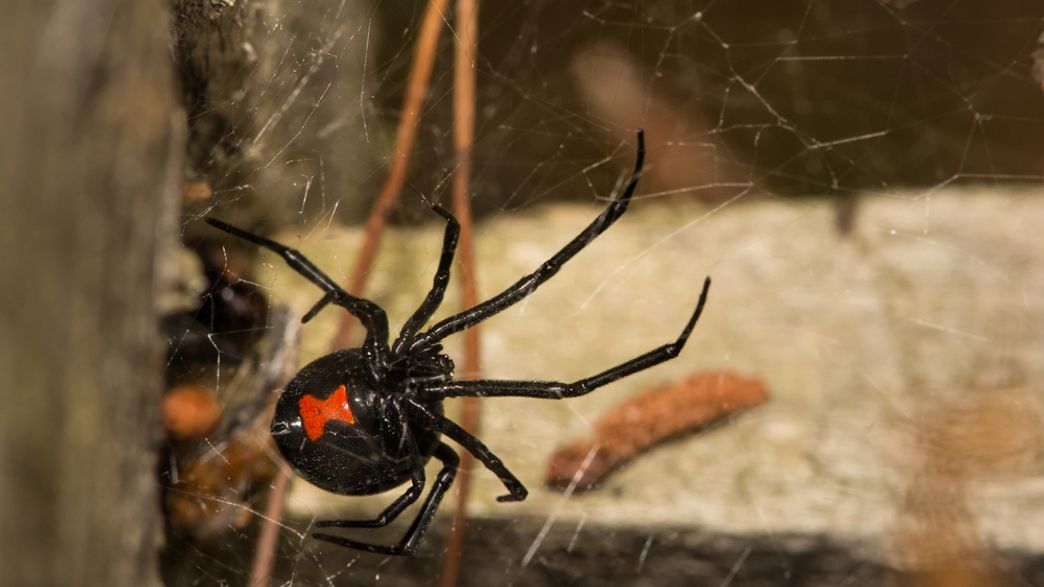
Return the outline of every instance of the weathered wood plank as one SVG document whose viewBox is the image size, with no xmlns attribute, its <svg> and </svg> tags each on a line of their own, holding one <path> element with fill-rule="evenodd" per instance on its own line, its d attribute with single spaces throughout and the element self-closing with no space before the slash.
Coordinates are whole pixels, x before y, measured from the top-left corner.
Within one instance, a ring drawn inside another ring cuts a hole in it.
<svg viewBox="0 0 1044 587">
<path fill-rule="evenodd" d="M 155 410 L 162 365 L 162 341 L 157 332 L 156 294 L 162 289 L 155 260 L 176 241 L 176 196 L 181 185 L 184 120 L 176 103 L 165 3 L 158 0 L 85 2 L 44 1 L 19 5 L 0 22 L 0 37 L 6 41 L 0 56 L 0 75 L 6 86 L 0 100 L 6 123 L 0 138 L 0 276 L 0 375 L 4 404 L 0 411 L 0 547 L 3 584 L 26 586 L 79 585 L 158 585 L 156 554 L 161 526 L 155 478 L 155 453 L 159 432 Z"/>
</svg>

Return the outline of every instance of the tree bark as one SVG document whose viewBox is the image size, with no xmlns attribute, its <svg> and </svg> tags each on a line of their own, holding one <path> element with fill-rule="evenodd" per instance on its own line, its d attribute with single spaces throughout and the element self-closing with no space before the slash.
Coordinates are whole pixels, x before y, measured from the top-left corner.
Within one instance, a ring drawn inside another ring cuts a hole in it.
<svg viewBox="0 0 1044 587">
<path fill-rule="evenodd" d="M 163 289 L 155 261 L 176 242 L 176 197 L 182 181 L 184 119 L 175 99 L 166 4 L 160 0 L 43 0 L 14 6 L 0 22 L 0 76 L 6 87 L 0 98 L 7 128 L 0 136 L 0 379 L 4 393 L 0 416 L 0 583 L 15 585 L 158 585 L 157 550 L 161 527 L 156 482 L 155 448 L 159 433 L 156 412 L 162 364 L 162 340 L 157 331 L 157 293 Z"/>
</svg>

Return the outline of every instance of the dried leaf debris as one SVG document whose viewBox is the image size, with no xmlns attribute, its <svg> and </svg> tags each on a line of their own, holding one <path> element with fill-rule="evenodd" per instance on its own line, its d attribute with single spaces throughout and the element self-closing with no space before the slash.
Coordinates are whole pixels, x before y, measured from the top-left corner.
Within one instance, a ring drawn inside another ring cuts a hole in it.
<svg viewBox="0 0 1044 587">
<path fill-rule="evenodd" d="M 575 483 L 575 489 L 582 490 L 593 488 L 611 472 L 633 457 L 661 443 L 704 428 L 731 414 L 760 405 L 768 398 L 765 386 L 760 380 L 725 370 L 698 373 L 678 382 L 666 384 L 650 389 L 614 407 L 595 424 L 593 437 L 577 441 L 557 451 L 550 460 L 546 481 L 550 487 L 564 489 Z"/>
</svg>

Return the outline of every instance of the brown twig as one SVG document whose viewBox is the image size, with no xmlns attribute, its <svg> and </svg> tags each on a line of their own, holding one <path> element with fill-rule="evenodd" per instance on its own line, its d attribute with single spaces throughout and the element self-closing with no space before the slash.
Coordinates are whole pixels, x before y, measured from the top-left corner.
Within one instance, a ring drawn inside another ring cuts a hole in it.
<svg viewBox="0 0 1044 587">
<path fill-rule="evenodd" d="M 578 441 L 556 452 L 551 458 L 546 480 L 549 486 L 563 490 L 575 481 L 577 490 L 590 489 L 612 471 L 634 456 L 658 444 L 704 427 L 734 412 L 757 406 L 766 400 L 767 394 L 761 381 L 728 371 L 698 373 L 679 382 L 653 388 L 612 408 L 595 424 L 593 438 Z"/>
<path fill-rule="evenodd" d="M 284 462 L 279 468 L 273 481 L 273 486 L 266 504 L 265 513 L 262 521 L 257 544 L 256 555 L 253 561 L 247 585 L 251 587 L 263 587 L 270 584 L 278 542 L 279 532 L 279 520 L 281 519 L 285 502 L 285 495 L 291 475 L 290 467 Z"/>
<path fill-rule="evenodd" d="M 270 584 L 272 571 L 275 563 L 279 534 L 279 528 L 285 502 L 285 495 L 291 476 L 291 469 L 284 461 L 276 471 L 271 490 L 266 501 L 265 514 L 261 521 L 260 531 L 248 581 L 249 587 L 263 587 Z M 297 329 L 293 328 L 293 338 L 285 337 L 285 344 L 294 350 L 284 357 L 280 375 L 273 388 L 281 391 L 291 377 L 298 364 Z M 266 410 L 264 421 L 267 440 L 271 444 L 271 437 L 268 430 L 275 405 L 273 401 L 270 410 Z"/>
<path fill-rule="evenodd" d="M 475 68 L 479 22 L 477 0 L 458 0 L 456 16 L 457 30 L 454 75 L 454 140 L 457 167 L 453 180 L 453 207 L 461 226 L 458 254 L 461 268 L 462 308 L 470 308 L 478 303 L 470 205 L 471 158 L 474 133 L 475 81 Z M 440 576 L 440 586 L 453 587 L 458 584 L 466 520 L 466 506 L 470 488 L 470 475 L 473 459 L 466 451 L 462 456 L 457 479 L 457 497 L 452 526 Z M 465 331 L 465 363 L 462 377 L 468 379 L 477 378 L 480 372 L 479 329 L 473 326 Z M 462 402 L 461 427 L 477 435 L 480 425 L 479 399 L 466 397 Z"/>
<path fill-rule="evenodd" d="M 404 182 L 423 104 L 427 94 L 443 20 L 448 0 L 430 0 L 422 20 L 408 78 L 402 113 L 397 130 L 392 162 L 388 175 L 368 217 L 365 236 L 349 281 L 349 292 L 355 295 L 363 294 L 389 211 L 398 199 Z M 356 321 L 352 316 L 346 313 L 342 319 L 333 344 L 334 349 L 340 349 L 348 346 L 352 328 Z"/>
</svg>

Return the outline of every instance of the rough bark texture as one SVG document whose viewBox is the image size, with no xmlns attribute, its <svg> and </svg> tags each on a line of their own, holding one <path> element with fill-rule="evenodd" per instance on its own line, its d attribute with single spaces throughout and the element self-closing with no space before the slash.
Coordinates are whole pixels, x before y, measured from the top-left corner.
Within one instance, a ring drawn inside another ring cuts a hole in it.
<svg viewBox="0 0 1044 587">
<path fill-rule="evenodd" d="M 192 178 L 208 184 L 214 191 L 219 212 L 224 219 L 247 225 L 297 223 L 339 210 L 343 218 L 356 217 L 365 212 L 366 193 L 357 188 L 370 174 L 365 153 L 372 152 L 369 135 L 364 127 L 367 104 L 360 89 L 365 77 L 363 65 L 371 39 L 367 3 L 347 3 L 342 0 L 314 0 L 307 2 L 285 2 L 281 0 L 172 0 L 175 53 L 189 122 L 188 173 Z"/>
<path fill-rule="evenodd" d="M 154 261 L 175 242 L 175 197 L 181 183 L 184 118 L 175 101 L 166 7 L 161 0 L 59 2 L 45 1 L 16 5 L 0 22 L 5 48 L 0 54 L 0 79 L 5 80 L 0 106 L 6 121 L 0 140 L 0 270 L 0 382 L 6 398 L 0 413 L 0 583 L 11 585 L 155 585 L 160 520 L 155 479 L 156 414 L 162 342 L 157 333 L 156 294 L 163 287 Z"/>
</svg>

